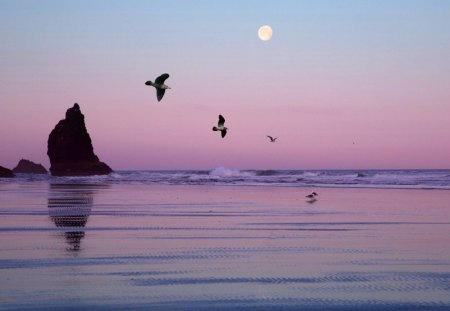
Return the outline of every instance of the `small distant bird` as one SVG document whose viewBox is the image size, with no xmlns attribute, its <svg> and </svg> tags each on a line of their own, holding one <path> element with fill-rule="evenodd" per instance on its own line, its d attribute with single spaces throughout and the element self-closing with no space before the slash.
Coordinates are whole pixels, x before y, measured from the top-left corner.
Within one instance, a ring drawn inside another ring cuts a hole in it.
<svg viewBox="0 0 450 311">
<path fill-rule="evenodd" d="M 307 198 L 311 200 L 315 200 L 315 197 L 319 195 L 315 192 L 310 193 L 312 194 L 306 195 L 306 199 Z"/>
<path fill-rule="evenodd" d="M 155 82 L 149 81 L 148 81 L 144 84 L 147 85 L 155 87 L 157 92 L 157 99 L 159 102 L 163 98 L 166 89 L 171 89 L 170 87 L 164 84 L 165 80 L 169 78 L 169 74 L 165 73 L 164 73 L 155 79 Z"/>
<path fill-rule="evenodd" d="M 224 138 L 226 134 L 228 129 L 224 126 L 225 120 L 223 116 L 221 115 L 219 115 L 219 119 L 217 127 L 215 126 L 211 129 L 214 131 L 220 131 L 221 133 L 221 137 Z"/>
<path fill-rule="evenodd" d="M 270 139 L 271 144 L 272 143 L 276 142 L 277 138 L 276 136 L 275 138 L 269 135 L 265 135 Z"/>
</svg>

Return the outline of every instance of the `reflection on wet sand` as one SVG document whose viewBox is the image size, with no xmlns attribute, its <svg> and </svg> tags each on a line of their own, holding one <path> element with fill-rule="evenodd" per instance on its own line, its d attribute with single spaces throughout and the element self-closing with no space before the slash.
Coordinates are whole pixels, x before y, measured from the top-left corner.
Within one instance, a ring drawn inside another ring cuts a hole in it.
<svg viewBox="0 0 450 311">
<path fill-rule="evenodd" d="M 98 185 L 86 184 L 63 184 L 51 183 L 48 198 L 48 208 L 50 219 L 55 223 L 56 227 L 65 228 L 64 236 L 69 246 L 66 250 L 69 251 L 80 251 L 81 241 L 86 234 L 83 229 L 86 225 L 93 205 L 95 192 L 100 188 Z"/>
</svg>

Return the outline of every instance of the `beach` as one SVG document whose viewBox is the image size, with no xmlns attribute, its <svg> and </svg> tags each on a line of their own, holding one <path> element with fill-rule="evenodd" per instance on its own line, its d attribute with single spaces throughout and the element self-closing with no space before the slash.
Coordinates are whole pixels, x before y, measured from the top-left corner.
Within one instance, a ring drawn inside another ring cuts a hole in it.
<svg viewBox="0 0 450 311">
<path fill-rule="evenodd" d="M 136 310 L 448 310 L 450 306 L 450 190 L 290 187 L 268 186 L 198 185 L 164 185 L 160 184 L 91 182 L 56 178 L 48 180 L 0 182 L 0 310 L 83 310 L 123 309 Z M 314 189 L 318 194 L 316 202 L 308 202 L 304 196 Z"/>
<path fill-rule="evenodd" d="M 101 311 L 105 310 L 198 311 L 450 311 L 450 5 L 450 1 L 335 0 L 273 1 L 190 0 L 112 1 L 0 0 L 0 311 Z"/>
</svg>

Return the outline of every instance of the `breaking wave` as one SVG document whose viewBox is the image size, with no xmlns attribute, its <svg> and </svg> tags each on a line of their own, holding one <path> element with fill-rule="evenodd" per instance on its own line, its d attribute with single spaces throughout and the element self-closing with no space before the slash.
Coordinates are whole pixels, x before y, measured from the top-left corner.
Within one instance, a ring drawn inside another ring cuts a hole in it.
<svg viewBox="0 0 450 311">
<path fill-rule="evenodd" d="M 48 180 L 60 182 L 113 183 L 123 183 L 128 184 L 132 183 L 153 184 L 184 185 L 220 185 L 253 186 L 326 187 L 390 188 L 433 189 L 450 190 L 450 170 L 242 170 L 220 166 L 210 170 L 187 170 L 153 171 L 138 170 L 130 171 L 117 171 L 108 175 L 102 176 L 78 177 L 53 177 L 49 175 L 37 175 L 19 174 L 15 179 L 0 179 L 0 183 L 14 182 L 18 180 L 33 181 L 44 181 Z"/>
<path fill-rule="evenodd" d="M 242 171 L 235 169 L 230 169 L 222 167 L 217 167 L 209 172 L 209 175 L 213 176 L 222 177 L 251 177 L 255 175 L 249 171 Z"/>
</svg>

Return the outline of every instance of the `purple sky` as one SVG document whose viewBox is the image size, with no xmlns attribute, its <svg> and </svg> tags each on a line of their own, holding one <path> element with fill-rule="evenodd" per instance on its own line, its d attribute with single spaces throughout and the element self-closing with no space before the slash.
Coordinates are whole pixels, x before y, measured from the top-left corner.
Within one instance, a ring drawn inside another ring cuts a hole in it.
<svg viewBox="0 0 450 311">
<path fill-rule="evenodd" d="M 131 1 L 0 1 L 0 165 L 13 168 L 22 157 L 48 166 L 47 141 L 49 133 L 75 102 L 79 103 L 97 155 L 114 169 L 211 169 L 216 167 L 268 169 L 423 168 L 450 168 L 450 1 L 245 1 Z M 143 84 L 165 72 L 172 76 L 165 82 L 172 87 L 161 102 L 157 102 L 154 89 Z M 217 123 L 219 113 L 225 117 L 229 132 L 225 140 L 210 129 Z M 264 42 L 257 38 L 257 29 L 264 24 L 272 25 L 274 33 L 272 40 Z M 267 134 L 279 137 L 277 144 L 268 143 Z"/>
</svg>

